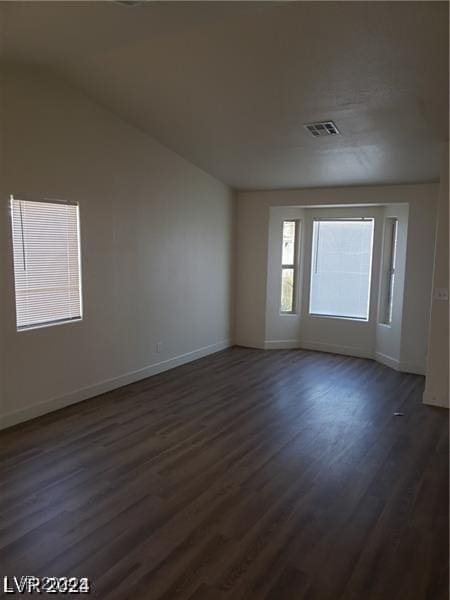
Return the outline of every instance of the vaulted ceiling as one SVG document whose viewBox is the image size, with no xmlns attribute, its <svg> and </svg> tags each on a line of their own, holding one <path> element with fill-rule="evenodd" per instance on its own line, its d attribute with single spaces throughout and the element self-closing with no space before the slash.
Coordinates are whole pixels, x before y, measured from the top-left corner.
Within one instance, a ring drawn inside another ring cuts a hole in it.
<svg viewBox="0 0 450 600">
<path fill-rule="evenodd" d="M 30 2 L 2 2 L 4 59 L 45 66 L 61 74 L 105 106 L 221 180 L 238 189 L 284 188 L 339 185 L 423 182 L 438 180 L 440 144 L 448 138 L 448 2 L 147 2 L 133 8 L 110 2 Z M 305 122 L 331 119 L 336 123 L 342 135 L 314 138 L 302 127 Z"/>
</svg>

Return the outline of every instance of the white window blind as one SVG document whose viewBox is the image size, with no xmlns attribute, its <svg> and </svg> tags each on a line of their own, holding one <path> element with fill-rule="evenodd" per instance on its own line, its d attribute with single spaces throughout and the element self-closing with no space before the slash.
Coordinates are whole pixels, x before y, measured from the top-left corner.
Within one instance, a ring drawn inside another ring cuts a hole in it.
<svg viewBox="0 0 450 600">
<path fill-rule="evenodd" d="M 310 302 L 310 313 L 314 314 L 367 320 L 369 315 L 370 280 L 371 276 L 373 236 L 374 223 L 373 219 L 339 219 L 331 220 L 314 220 L 313 227 L 312 260 L 311 271 Z"/>
<path fill-rule="evenodd" d="M 24 200 L 11 197 L 11 211 L 16 307 L 17 330 L 69 321 L 82 318 L 80 253 L 79 214 L 78 204 L 53 201 L 38 201 Z"/>
</svg>

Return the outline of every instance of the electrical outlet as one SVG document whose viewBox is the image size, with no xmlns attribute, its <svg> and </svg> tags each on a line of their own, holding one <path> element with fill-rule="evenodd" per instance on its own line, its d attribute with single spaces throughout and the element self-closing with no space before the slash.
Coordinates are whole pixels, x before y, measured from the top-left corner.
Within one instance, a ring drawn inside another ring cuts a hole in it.
<svg viewBox="0 0 450 600">
<path fill-rule="evenodd" d="M 434 293 L 434 299 L 438 301 L 448 301 L 449 299 L 449 289 L 447 288 L 435 288 Z"/>
<path fill-rule="evenodd" d="M 160 341 L 156 343 L 156 351 L 157 353 L 161 353 L 162 349 L 162 342 Z"/>
</svg>

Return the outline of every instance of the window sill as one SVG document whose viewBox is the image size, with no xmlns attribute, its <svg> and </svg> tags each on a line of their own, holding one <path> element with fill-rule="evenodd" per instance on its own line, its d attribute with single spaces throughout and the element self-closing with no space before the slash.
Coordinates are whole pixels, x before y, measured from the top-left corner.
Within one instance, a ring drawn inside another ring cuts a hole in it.
<svg viewBox="0 0 450 600">
<path fill-rule="evenodd" d="M 82 321 L 84 317 L 76 317 L 78 318 L 60 320 L 58 321 L 49 322 L 38 324 L 27 326 L 16 328 L 16 333 L 21 333 L 38 329 L 42 329 L 61 325 L 65 325 L 74 323 L 78 323 Z"/>
<path fill-rule="evenodd" d="M 320 318 L 338 320 L 350 321 L 360 323 L 369 323 L 369 319 L 367 317 L 366 319 L 362 318 L 345 316 L 331 315 L 320 314 L 314 313 L 308 313 L 307 317 Z"/>
</svg>

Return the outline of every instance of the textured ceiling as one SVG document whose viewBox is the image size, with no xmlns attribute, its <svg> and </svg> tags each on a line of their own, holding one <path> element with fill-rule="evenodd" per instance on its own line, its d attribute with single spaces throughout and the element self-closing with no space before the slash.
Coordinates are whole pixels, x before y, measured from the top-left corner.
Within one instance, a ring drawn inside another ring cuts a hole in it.
<svg viewBox="0 0 450 600">
<path fill-rule="evenodd" d="M 216 177 L 239 189 L 284 188 L 339 185 L 423 182 L 438 180 L 440 144 L 448 138 L 448 2 L 151 2 L 132 8 L 108 2 L 35 2 L 2 2 L 5 59 L 47 66 L 61 73 L 93 98 Z M 305 122 L 333 119 L 342 135 L 313 138 L 302 126 Z"/>
</svg>

